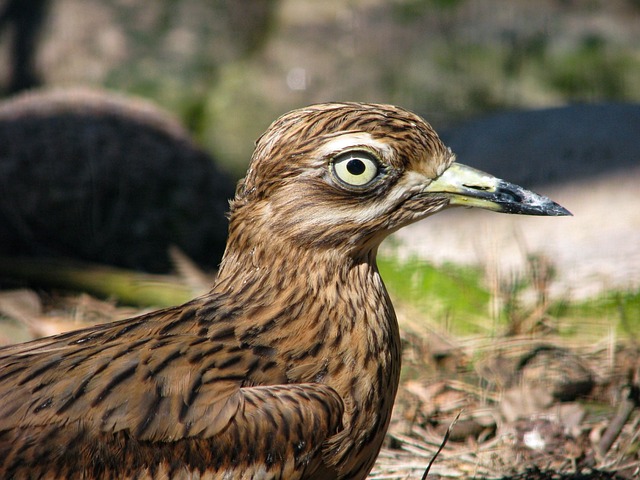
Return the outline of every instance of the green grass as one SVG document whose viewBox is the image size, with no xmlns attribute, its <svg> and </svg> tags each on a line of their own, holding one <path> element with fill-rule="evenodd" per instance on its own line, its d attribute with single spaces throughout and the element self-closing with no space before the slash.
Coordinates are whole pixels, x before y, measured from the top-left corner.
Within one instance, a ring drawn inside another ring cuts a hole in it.
<svg viewBox="0 0 640 480">
<path fill-rule="evenodd" d="M 393 257 L 381 256 L 378 261 L 379 269 L 392 298 L 398 307 L 408 306 L 420 316 L 436 323 L 455 333 L 477 333 L 486 331 L 489 312 L 490 293 L 482 286 L 483 273 L 479 268 L 461 267 L 454 265 L 435 266 L 416 258 L 401 261 Z"/>
<path fill-rule="evenodd" d="M 566 302 L 556 301 L 549 309 L 550 315 L 559 319 L 565 326 L 562 333 L 569 334 L 582 334 L 586 328 L 594 334 L 593 330 L 601 329 L 603 332 L 614 329 L 617 334 L 624 337 L 637 339 L 640 331 L 640 291 L 614 291 L 605 293 L 598 297 L 578 302 Z"/>
<path fill-rule="evenodd" d="M 379 269 L 398 311 L 409 312 L 416 323 L 429 323 L 450 333 L 459 335 L 480 334 L 499 334 L 507 331 L 510 319 L 505 306 L 495 319 L 490 310 L 492 294 L 485 285 L 483 269 L 449 264 L 436 266 L 414 257 L 402 261 L 391 255 L 381 255 L 378 261 Z M 579 301 L 567 299 L 553 299 L 544 315 L 546 323 L 562 336 L 591 336 L 606 335 L 613 332 L 624 338 L 636 338 L 640 329 L 640 290 L 607 292 L 595 298 Z M 525 317 L 535 308 L 518 298 L 514 298 L 519 305 L 519 315 Z M 520 296 L 526 289 L 527 279 L 518 279 L 518 288 L 513 289 L 513 295 Z"/>
<path fill-rule="evenodd" d="M 624 52 L 619 52 L 614 48 L 606 44 L 605 40 L 595 36 L 589 36 L 584 39 L 582 44 L 573 51 L 547 59 L 544 65 L 547 72 L 544 76 L 551 86 L 568 99 L 577 100 L 586 100 L 604 98 L 611 100 L 626 100 L 627 92 L 632 91 L 632 85 L 626 85 L 630 80 L 628 75 L 633 69 L 637 69 L 637 63 L 632 56 Z"/>
</svg>

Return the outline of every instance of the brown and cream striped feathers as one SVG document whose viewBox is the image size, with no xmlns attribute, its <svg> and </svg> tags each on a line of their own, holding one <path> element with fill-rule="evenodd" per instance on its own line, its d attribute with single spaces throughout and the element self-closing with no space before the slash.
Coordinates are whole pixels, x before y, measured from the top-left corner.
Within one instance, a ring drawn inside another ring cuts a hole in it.
<svg viewBox="0 0 640 480">
<path fill-rule="evenodd" d="M 246 177 L 239 185 L 231 207 L 229 237 L 219 275 L 210 293 L 185 305 L 110 324 L 0 349 L 0 478 L 154 479 L 159 478 L 281 479 L 364 479 L 372 467 L 388 425 L 400 372 L 400 343 L 395 314 L 374 262 L 378 246 L 388 233 L 448 206 L 450 197 L 424 189 L 450 166 L 454 158 L 428 124 L 415 115 L 393 106 L 346 103 L 316 105 L 283 115 L 259 140 Z"/>
</svg>

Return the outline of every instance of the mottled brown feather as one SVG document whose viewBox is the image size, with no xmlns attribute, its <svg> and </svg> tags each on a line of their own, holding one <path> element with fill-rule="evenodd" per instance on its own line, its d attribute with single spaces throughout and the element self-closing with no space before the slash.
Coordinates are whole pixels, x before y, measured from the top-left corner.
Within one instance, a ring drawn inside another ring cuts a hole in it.
<svg viewBox="0 0 640 480">
<path fill-rule="evenodd" d="M 344 103 L 318 105 L 288 113 L 276 121 L 259 140 L 246 178 L 239 183 L 231 208 L 229 240 L 218 277 L 210 293 L 187 304 L 134 318 L 0 349 L 0 478 L 226 478 L 336 478 L 363 479 L 372 468 L 389 422 L 400 373 L 400 340 L 394 312 L 374 261 L 379 243 L 388 233 L 445 207 L 448 201 L 443 196 L 416 196 L 405 182 L 411 172 L 422 175 L 427 183 L 450 165 L 454 158 L 429 125 L 413 114 L 393 106 Z M 380 180 L 367 189 L 346 188 L 332 175 L 329 165 L 342 148 L 364 148 L 380 157 Z M 336 138 L 345 146 L 331 150 Z"/>
</svg>

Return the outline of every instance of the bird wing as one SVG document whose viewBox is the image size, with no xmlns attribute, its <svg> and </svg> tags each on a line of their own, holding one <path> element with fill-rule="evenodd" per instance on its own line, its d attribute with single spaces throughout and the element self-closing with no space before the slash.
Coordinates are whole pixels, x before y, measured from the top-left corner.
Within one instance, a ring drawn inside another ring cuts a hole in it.
<svg viewBox="0 0 640 480">
<path fill-rule="evenodd" d="M 239 407 L 242 367 L 239 363 L 233 370 L 223 368 L 223 360 L 229 349 L 228 345 L 216 342 L 215 347 L 195 333 L 183 331 L 160 336 L 158 328 L 163 316 L 147 316 L 104 327 L 96 327 L 5 349 L 0 357 L 0 429 L 38 427 L 54 423 L 62 425 L 80 420 L 97 431 L 115 432 L 126 429 L 142 439 L 172 440 L 206 431 L 213 435 L 227 424 Z"/>
<path fill-rule="evenodd" d="M 52 425 L 69 428 L 76 424 L 86 430 L 104 433 L 115 433 L 125 430 L 138 439 L 155 442 L 169 442 L 187 438 L 212 438 L 224 431 L 220 441 L 230 441 L 258 428 L 277 431 L 281 426 L 279 418 L 288 426 L 297 425 L 299 439 L 325 437 L 339 429 L 342 415 L 342 400 L 332 388 L 317 384 L 288 385 L 285 373 L 250 349 L 242 347 L 226 325 L 206 337 L 198 333 L 197 305 L 188 305 L 127 320 L 13 346 L 0 350 L 0 431 L 15 429 L 35 432 Z M 258 377 L 269 386 L 256 386 L 250 379 L 255 371 Z"/>
</svg>

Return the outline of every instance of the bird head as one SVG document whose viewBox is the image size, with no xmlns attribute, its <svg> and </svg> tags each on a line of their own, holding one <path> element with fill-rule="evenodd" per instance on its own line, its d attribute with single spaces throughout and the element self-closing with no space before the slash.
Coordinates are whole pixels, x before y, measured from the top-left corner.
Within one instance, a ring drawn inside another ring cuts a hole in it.
<svg viewBox="0 0 640 480">
<path fill-rule="evenodd" d="M 442 142 L 432 127 L 417 115 L 395 106 L 357 103 L 331 103 L 315 105 L 290 112 L 277 119 L 259 139 L 246 177 L 239 183 L 232 206 L 230 230 L 234 228 L 234 218 L 238 215 L 275 238 L 285 238 L 302 246 L 361 248 L 367 246 L 374 248 L 390 233 L 447 207 L 458 206 L 476 207 L 507 213 L 538 215 L 571 215 L 568 211 L 549 199 L 470 167 L 456 163 L 454 154 Z"/>
</svg>

